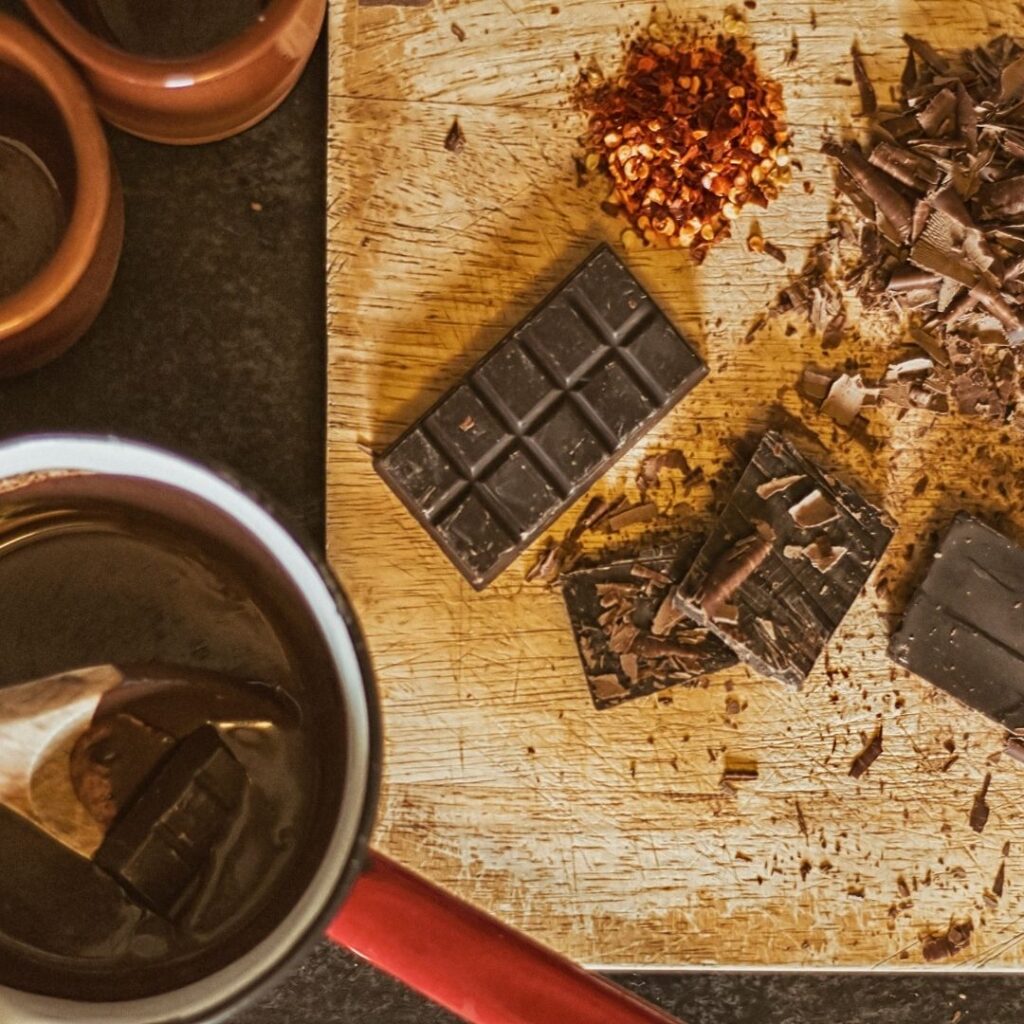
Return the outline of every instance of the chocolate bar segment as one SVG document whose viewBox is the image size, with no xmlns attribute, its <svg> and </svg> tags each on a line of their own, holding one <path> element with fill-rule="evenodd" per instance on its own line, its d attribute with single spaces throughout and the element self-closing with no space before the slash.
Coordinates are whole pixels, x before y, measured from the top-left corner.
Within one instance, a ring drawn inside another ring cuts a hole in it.
<svg viewBox="0 0 1024 1024">
<path fill-rule="evenodd" d="M 924 578 L 905 611 L 901 625 L 892 638 L 889 650 L 892 659 L 1010 730 L 1024 729 L 1024 550 L 975 517 L 960 512 L 946 532 Z"/>
<path fill-rule="evenodd" d="M 721 637 L 747 663 L 758 672 L 799 688 L 827 641 L 849 609 L 892 537 L 892 527 L 886 516 L 850 488 L 827 475 L 777 432 L 766 433 L 717 523 L 673 598 L 677 608 Z"/>
<path fill-rule="evenodd" d="M 476 589 L 485 587 L 563 511 L 706 375 L 707 368 L 612 251 L 604 244 L 374 462 L 378 472 Z"/>
<path fill-rule="evenodd" d="M 245 770 L 223 743 L 215 727 L 207 725 L 191 733 L 162 761 L 141 791 L 114 822 L 94 857 L 95 863 L 110 874 L 147 907 L 171 919 L 181 908 L 193 881 L 200 875 L 216 842 L 223 837 L 239 813 L 247 780 Z"/>
<path fill-rule="evenodd" d="M 601 566 L 574 570 L 563 577 L 563 594 L 592 701 L 600 710 L 677 685 L 695 686 L 701 678 L 737 663 L 736 655 L 712 633 L 681 615 L 671 614 L 666 621 L 663 608 L 681 574 L 677 567 L 688 564 L 696 545 L 692 542 L 682 545 L 686 556 L 657 554 L 611 561 Z"/>
</svg>

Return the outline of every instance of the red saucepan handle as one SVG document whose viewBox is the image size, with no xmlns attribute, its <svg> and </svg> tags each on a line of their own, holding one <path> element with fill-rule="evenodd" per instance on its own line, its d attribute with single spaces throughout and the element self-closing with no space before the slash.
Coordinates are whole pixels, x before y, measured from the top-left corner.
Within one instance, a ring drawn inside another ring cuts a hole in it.
<svg viewBox="0 0 1024 1024">
<path fill-rule="evenodd" d="M 327 935 L 472 1024 L 679 1024 L 675 1019 L 615 985 L 588 972 L 380 854 L 373 851 L 337 917 L 329 926 Z"/>
</svg>

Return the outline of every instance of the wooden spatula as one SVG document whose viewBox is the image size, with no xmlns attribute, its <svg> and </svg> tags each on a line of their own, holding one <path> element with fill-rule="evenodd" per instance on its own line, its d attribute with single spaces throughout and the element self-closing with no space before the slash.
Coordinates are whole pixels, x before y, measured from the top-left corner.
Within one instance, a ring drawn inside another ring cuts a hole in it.
<svg viewBox="0 0 1024 1024">
<path fill-rule="evenodd" d="M 92 857 L 104 838 L 104 829 L 85 809 L 74 789 L 69 769 L 70 752 L 77 740 L 89 726 L 103 695 L 125 682 L 125 675 L 117 666 L 103 664 L 0 689 L 0 801 L 63 844 L 86 857 Z"/>
</svg>

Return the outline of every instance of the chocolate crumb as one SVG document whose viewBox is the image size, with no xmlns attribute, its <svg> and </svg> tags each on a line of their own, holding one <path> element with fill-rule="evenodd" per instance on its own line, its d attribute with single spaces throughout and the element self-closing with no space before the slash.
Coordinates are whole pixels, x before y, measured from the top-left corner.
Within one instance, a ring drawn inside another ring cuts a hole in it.
<svg viewBox="0 0 1024 1024">
<path fill-rule="evenodd" d="M 464 149 L 466 144 L 466 139 L 457 117 L 453 121 L 444 141 L 444 148 L 450 152 L 457 154 L 461 153 Z"/>
<path fill-rule="evenodd" d="M 970 918 L 963 922 L 951 924 L 945 933 L 927 935 L 922 941 L 922 955 L 925 960 L 931 962 L 951 957 L 968 946 L 973 930 L 973 922 Z"/>
<path fill-rule="evenodd" d="M 757 762 L 751 758 L 726 753 L 722 776 L 722 782 L 747 781 L 757 779 L 759 774 Z"/>
</svg>

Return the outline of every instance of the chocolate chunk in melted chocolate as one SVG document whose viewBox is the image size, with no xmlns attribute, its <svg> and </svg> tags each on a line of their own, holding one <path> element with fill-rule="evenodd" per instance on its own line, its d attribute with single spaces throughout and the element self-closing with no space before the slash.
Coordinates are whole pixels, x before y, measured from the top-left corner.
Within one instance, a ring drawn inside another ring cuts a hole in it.
<svg viewBox="0 0 1024 1024">
<path fill-rule="evenodd" d="M 241 810 L 247 779 L 246 772 L 222 741 L 215 726 L 203 726 L 180 742 L 174 752 L 163 760 L 135 798 L 114 821 L 93 860 L 119 882 L 145 906 L 172 920 L 187 900 L 193 884 L 203 871 L 214 846 L 226 833 Z"/>
<path fill-rule="evenodd" d="M 674 555 L 659 554 L 612 561 L 599 567 L 574 570 L 563 577 L 563 593 L 585 675 L 595 708 L 602 709 L 676 685 L 695 685 L 701 678 L 737 663 L 735 655 L 712 633 L 676 613 L 666 615 L 663 609 L 672 610 L 668 598 L 680 575 L 680 555 L 685 565 L 696 544 L 685 541 Z"/>
<path fill-rule="evenodd" d="M 1024 550 L 975 517 L 960 512 L 946 532 L 922 582 L 907 607 L 901 625 L 892 638 L 889 649 L 891 659 L 1009 729 L 1016 730 L 1024 725 Z"/>
<path fill-rule="evenodd" d="M 673 598 L 678 610 L 715 632 L 748 664 L 762 674 L 800 687 L 830 636 L 851 606 L 892 536 L 892 528 L 886 516 L 850 488 L 829 476 L 804 456 L 782 435 L 770 431 L 762 440 L 717 523 Z M 811 547 L 821 558 L 787 558 L 786 549 Z M 841 548 L 843 557 L 831 559 L 831 553 Z M 788 486 L 775 488 L 772 481 L 785 481 Z"/>
</svg>

